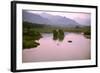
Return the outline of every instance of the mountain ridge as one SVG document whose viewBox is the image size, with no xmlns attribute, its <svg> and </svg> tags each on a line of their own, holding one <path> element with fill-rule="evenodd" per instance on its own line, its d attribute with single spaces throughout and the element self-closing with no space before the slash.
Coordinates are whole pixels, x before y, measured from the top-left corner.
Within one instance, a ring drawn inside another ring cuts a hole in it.
<svg viewBox="0 0 100 73">
<path fill-rule="evenodd" d="M 68 27 L 76 27 L 76 26 L 80 24 L 76 22 L 76 21 L 66 17 L 58 15 L 53 15 L 45 13 L 38 14 L 34 13 L 26 12 L 28 11 L 23 11 L 23 21 L 25 21 L 33 23 L 42 24 L 54 26 Z"/>
</svg>

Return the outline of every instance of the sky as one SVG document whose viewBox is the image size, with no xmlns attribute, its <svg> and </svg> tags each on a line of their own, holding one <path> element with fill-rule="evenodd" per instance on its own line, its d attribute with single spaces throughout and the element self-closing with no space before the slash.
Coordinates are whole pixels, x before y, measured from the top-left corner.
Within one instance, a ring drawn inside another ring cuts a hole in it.
<svg viewBox="0 0 100 73">
<path fill-rule="evenodd" d="M 33 10 L 27 12 L 39 14 L 45 13 L 53 15 L 61 16 L 69 18 L 74 20 L 80 24 L 83 25 L 90 25 L 91 23 L 91 13 L 87 13 L 77 12 L 61 12 L 47 11 L 33 11 L 35 10 L 31 11 Z"/>
</svg>

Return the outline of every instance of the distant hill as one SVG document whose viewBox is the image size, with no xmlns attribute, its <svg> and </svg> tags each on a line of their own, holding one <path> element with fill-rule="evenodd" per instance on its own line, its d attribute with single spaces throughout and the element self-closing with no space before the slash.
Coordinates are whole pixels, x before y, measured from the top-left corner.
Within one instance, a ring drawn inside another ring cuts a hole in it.
<svg viewBox="0 0 100 73">
<path fill-rule="evenodd" d="M 26 12 L 28 11 L 23 11 L 23 21 L 25 22 L 34 23 L 42 25 L 46 25 L 58 27 L 60 26 L 61 27 L 75 27 L 80 25 L 80 24 L 76 22 L 76 21 L 66 17 L 55 15 L 53 15 L 45 13 L 38 14 L 34 13 Z"/>
</svg>

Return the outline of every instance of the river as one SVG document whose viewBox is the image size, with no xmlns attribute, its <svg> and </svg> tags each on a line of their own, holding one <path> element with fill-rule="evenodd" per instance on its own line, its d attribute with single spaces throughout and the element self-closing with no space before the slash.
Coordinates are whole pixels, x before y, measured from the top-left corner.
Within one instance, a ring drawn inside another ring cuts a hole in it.
<svg viewBox="0 0 100 73">
<path fill-rule="evenodd" d="M 87 38 L 82 34 L 78 33 L 65 33 L 65 37 L 64 37 L 63 41 L 55 40 L 53 40 L 53 34 L 49 33 L 45 33 L 41 35 L 44 37 L 37 41 L 41 44 L 38 46 L 39 47 L 28 49 L 24 49 L 22 52 L 22 61 L 23 63 L 32 62 L 38 62 L 53 61 L 57 61 L 72 60 L 86 60 L 91 58 L 91 49 L 90 45 L 91 47 L 90 43 L 91 45 L 91 40 Z M 70 42 L 67 41 L 72 41 Z"/>
</svg>

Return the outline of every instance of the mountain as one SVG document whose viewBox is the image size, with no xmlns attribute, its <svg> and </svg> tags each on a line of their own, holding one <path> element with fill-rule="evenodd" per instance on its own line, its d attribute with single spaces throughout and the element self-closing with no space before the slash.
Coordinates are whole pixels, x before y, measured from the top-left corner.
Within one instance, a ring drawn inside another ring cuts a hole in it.
<svg viewBox="0 0 100 73">
<path fill-rule="evenodd" d="M 70 27 L 75 27 L 75 26 L 80 24 L 75 21 L 66 17 L 55 15 L 51 15 L 46 13 L 42 13 L 44 14 L 41 14 L 41 16 L 46 18 L 51 21 L 51 24 L 56 25 L 62 26 L 67 27 L 65 26 Z"/>
<path fill-rule="evenodd" d="M 49 19 L 44 18 L 37 14 L 26 12 L 28 11 L 23 11 L 23 21 L 26 22 L 34 23 L 41 24 L 47 24 L 48 20 Z"/>
<path fill-rule="evenodd" d="M 31 22 L 32 23 L 43 24 L 53 26 L 67 27 L 76 27 L 76 26 L 80 24 L 76 22 L 76 21 L 69 18 L 58 15 L 54 15 L 46 13 L 36 14 L 37 13 L 32 13 L 25 11 L 23 11 L 23 21 Z"/>
</svg>

